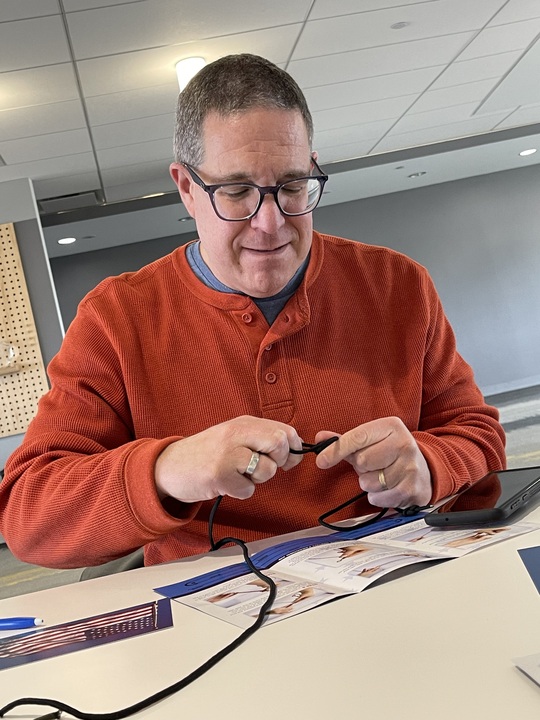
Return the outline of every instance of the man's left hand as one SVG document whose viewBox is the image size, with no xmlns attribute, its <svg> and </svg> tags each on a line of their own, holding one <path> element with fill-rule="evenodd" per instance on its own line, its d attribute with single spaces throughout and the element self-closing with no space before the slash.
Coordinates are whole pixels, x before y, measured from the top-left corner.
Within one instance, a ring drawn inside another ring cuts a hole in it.
<svg viewBox="0 0 540 720">
<path fill-rule="evenodd" d="M 429 504 L 432 494 L 431 477 L 427 463 L 411 433 L 398 417 L 385 417 L 363 424 L 341 435 L 329 431 L 320 431 L 315 438 L 316 442 L 338 435 L 340 439 L 319 454 L 316 460 L 317 466 L 322 469 L 333 467 L 342 460 L 349 462 L 358 474 L 360 488 L 368 493 L 368 500 L 373 506 L 393 508 L 403 508 L 413 505 L 423 506 Z"/>
</svg>

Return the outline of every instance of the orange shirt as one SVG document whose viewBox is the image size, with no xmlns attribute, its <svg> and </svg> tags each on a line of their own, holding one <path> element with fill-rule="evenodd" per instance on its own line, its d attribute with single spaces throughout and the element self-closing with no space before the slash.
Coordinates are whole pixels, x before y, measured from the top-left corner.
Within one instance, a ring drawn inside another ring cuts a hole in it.
<svg viewBox="0 0 540 720">
<path fill-rule="evenodd" d="M 504 435 L 495 409 L 485 405 L 470 368 L 456 351 L 454 336 L 427 271 L 412 260 L 392 250 L 314 233 L 311 257 L 303 282 L 270 328 L 250 297 L 216 292 L 198 281 L 187 263 L 184 246 L 137 272 L 106 279 L 83 300 L 61 348 L 49 367 L 52 389 L 42 400 L 22 444 L 6 463 L 6 478 L 0 485 L 0 529 L 15 554 L 27 562 L 56 567 L 77 567 L 105 562 L 144 544 L 147 565 L 208 550 L 207 521 L 211 502 L 185 505 L 175 501 L 159 502 L 152 473 L 156 457 L 168 443 L 242 414 L 265 417 L 291 424 L 306 442 L 311 442 L 319 429 L 341 433 L 377 417 L 398 416 L 413 433 L 431 469 L 435 498 L 446 497 L 467 481 L 504 466 Z M 295 468 L 258 487 L 251 500 L 224 499 L 216 517 L 215 538 L 231 535 L 250 540 L 316 525 L 317 516 L 358 493 L 358 478 L 347 462 L 325 471 L 317 469 L 311 455 Z M 348 514 L 358 514 L 369 507 L 359 505 Z"/>
</svg>

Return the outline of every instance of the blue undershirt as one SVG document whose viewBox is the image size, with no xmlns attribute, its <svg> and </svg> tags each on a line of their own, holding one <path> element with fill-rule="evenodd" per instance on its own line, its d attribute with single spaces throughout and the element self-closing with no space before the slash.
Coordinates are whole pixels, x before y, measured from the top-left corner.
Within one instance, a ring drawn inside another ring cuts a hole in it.
<svg viewBox="0 0 540 720">
<path fill-rule="evenodd" d="M 261 298 L 251 297 L 253 301 L 261 311 L 270 326 L 300 285 L 304 275 L 309 259 L 309 255 L 283 289 L 278 293 L 269 297 Z M 200 250 L 200 240 L 187 246 L 186 256 L 188 263 L 196 276 L 207 286 L 219 292 L 246 295 L 246 294 L 228 287 L 217 279 L 203 259 Z"/>
</svg>

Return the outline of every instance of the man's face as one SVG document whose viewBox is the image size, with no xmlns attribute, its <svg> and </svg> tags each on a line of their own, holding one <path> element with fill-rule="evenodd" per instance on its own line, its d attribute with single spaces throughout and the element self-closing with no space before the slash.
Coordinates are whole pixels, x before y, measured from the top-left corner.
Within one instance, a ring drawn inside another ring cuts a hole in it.
<svg viewBox="0 0 540 720">
<path fill-rule="evenodd" d="M 307 256 L 312 241 L 312 214 L 288 218 L 281 214 L 273 196 L 266 196 L 257 214 L 249 220 L 232 222 L 223 221 L 215 213 L 208 194 L 193 181 L 183 166 L 173 162 L 171 174 L 179 189 L 183 201 L 190 215 L 195 219 L 200 239 L 203 258 L 217 278 L 229 287 L 255 297 L 266 297 L 276 294 L 286 285 Z M 206 184 L 249 181 L 261 186 L 270 186 L 311 173 L 311 157 L 306 127 L 299 111 L 257 108 L 224 118 L 212 112 L 203 123 L 204 162 L 195 169 Z"/>
</svg>

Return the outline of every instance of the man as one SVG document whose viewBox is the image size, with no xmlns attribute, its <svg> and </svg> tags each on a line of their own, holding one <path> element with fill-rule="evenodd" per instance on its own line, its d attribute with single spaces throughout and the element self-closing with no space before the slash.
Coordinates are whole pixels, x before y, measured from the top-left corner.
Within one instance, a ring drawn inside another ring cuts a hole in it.
<svg viewBox="0 0 540 720">
<path fill-rule="evenodd" d="M 49 367 L 52 390 L 44 397 L 22 445 L 10 458 L 0 490 L 0 528 L 16 555 L 30 562 L 62 568 L 103 563 L 144 545 L 147 565 L 207 550 L 208 516 L 215 497 L 225 496 L 216 517 L 215 538 L 232 535 L 249 540 L 315 525 L 318 516 L 365 489 L 368 497 L 350 510 L 356 516 L 377 508 L 427 504 L 504 465 L 504 435 L 495 409 L 485 405 L 470 369 L 456 351 L 454 337 L 429 276 L 418 264 L 395 251 L 313 233 L 312 214 L 326 182 L 312 149 L 312 121 L 302 93 L 289 75 L 260 57 L 243 55 L 224 57 L 203 69 L 179 96 L 173 177 L 187 210 L 196 221 L 200 241 L 186 245 L 137 272 L 106 280 L 85 298 L 58 354 Z M 314 459 L 289 452 L 333 436 L 340 437 Z"/>
</svg>

